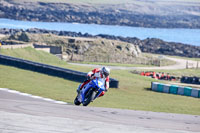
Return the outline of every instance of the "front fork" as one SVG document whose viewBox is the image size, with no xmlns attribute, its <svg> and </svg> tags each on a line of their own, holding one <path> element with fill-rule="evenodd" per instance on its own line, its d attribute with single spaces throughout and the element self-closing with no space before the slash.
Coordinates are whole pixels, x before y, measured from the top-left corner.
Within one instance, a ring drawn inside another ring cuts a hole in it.
<svg viewBox="0 0 200 133">
<path fill-rule="evenodd" d="M 82 84 L 82 82 L 77 89 L 77 93 L 79 93 L 80 92 L 80 88 Z"/>
</svg>

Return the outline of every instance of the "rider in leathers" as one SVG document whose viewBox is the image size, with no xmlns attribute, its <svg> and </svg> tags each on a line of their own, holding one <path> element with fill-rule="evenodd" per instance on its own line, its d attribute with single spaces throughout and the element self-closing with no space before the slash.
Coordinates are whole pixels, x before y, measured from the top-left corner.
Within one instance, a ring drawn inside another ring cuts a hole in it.
<svg viewBox="0 0 200 133">
<path fill-rule="evenodd" d="M 87 76 L 87 80 L 86 80 L 81 84 L 77 90 L 78 94 L 80 91 L 80 89 L 81 91 L 83 87 L 92 80 L 96 78 L 104 78 L 105 80 L 105 85 L 106 91 L 108 90 L 109 86 L 109 79 L 110 69 L 105 67 L 104 67 L 100 69 L 99 68 L 95 68 L 95 69 L 89 72 L 88 72 Z M 103 96 L 105 92 L 103 92 L 99 95 L 102 96 Z"/>
</svg>

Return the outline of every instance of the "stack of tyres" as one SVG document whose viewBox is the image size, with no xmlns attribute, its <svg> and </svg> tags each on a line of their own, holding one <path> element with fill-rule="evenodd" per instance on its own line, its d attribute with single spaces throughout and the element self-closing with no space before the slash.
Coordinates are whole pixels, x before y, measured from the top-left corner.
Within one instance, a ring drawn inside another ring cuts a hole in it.
<svg viewBox="0 0 200 133">
<path fill-rule="evenodd" d="M 194 84 L 200 84 L 200 78 L 199 77 L 195 77 Z"/>
<path fill-rule="evenodd" d="M 157 91 L 159 92 L 163 92 L 164 88 L 164 84 L 158 84 L 157 88 L 158 86 Z"/>
<path fill-rule="evenodd" d="M 181 78 L 181 82 L 184 83 L 185 83 L 186 77 L 184 76 L 182 77 Z"/>
<path fill-rule="evenodd" d="M 173 94 L 177 94 L 178 92 L 178 86 L 174 85 L 170 86 L 170 88 L 169 93 Z"/>
<path fill-rule="evenodd" d="M 157 91 L 157 88 L 159 87 L 157 87 L 159 83 L 157 82 L 152 82 L 151 84 L 151 88 L 153 91 Z"/>
<path fill-rule="evenodd" d="M 193 77 L 188 77 L 188 83 L 193 83 L 193 79 L 194 81 Z"/>
<path fill-rule="evenodd" d="M 166 84 L 165 83 L 163 92 L 165 93 L 169 93 L 170 87 L 170 85 Z"/>
<path fill-rule="evenodd" d="M 191 96 L 192 88 L 188 87 L 184 87 L 184 95 L 187 96 Z"/>
<path fill-rule="evenodd" d="M 195 97 L 196 98 L 200 98 L 200 89 L 193 88 L 189 87 L 183 87 L 175 85 L 170 85 L 156 82 L 152 82 L 151 85 L 151 90 L 153 91 L 165 93 L 172 94 L 187 96 Z"/>
<path fill-rule="evenodd" d="M 178 89 L 178 95 L 184 95 L 184 87 L 179 86 Z"/>
<path fill-rule="evenodd" d="M 185 83 L 194 84 L 200 84 L 200 77 L 189 77 L 183 76 L 181 79 L 181 83 Z"/>
<path fill-rule="evenodd" d="M 193 97 L 199 98 L 198 97 L 200 98 L 200 91 L 197 89 L 192 89 L 191 94 L 192 98 Z"/>
</svg>

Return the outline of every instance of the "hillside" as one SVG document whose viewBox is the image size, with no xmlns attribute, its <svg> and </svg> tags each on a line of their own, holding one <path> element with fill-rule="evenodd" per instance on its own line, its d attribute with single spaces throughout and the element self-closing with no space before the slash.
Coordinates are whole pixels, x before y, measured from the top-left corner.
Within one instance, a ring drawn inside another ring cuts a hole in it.
<svg viewBox="0 0 200 133">
<path fill-rule="evenodd" d="M 110 50 L 114 53 L 114 51 L 112 50 L 122 51 L 126 53 L 125 55 L 131 51 L 133 52 L 133 49 L 128 52 L 128 51 L 129 50 L 124 47 L 128 44 L 132 44 L 143 52 L 151 53 L 168 55 L 195 58 L 199 58 L 200 56 L 200 46 L 195 46 L 179 43 L 171 42 L 167 42 L 159 39 L 153 38 L 149 38 L 142 40 L 139 39 L 135 37 L 124 37 L 108 35 L 102 35 L 102 34 L 94 36 L 89 34 L 83 34 L 74 32 L 62 31 L 55 31 L 40 29 L 29 29 L 25 30 L 15 29 L 7 29 L 3 28 L 5 29 L 0 29 L 0 34 L 11 36 L 19 33 L 23 33 L 23 32 L 32 34 L 33 37 L 35 33 L 39 35 L 37 36 L 41 36 L 39 34 L 50 34 L 51 36 L 46 35 L 46 39 L 49 39 L 45 41 L 42 35 L 39 40 L 43 41 L 46 43 L 55 44 L 59 44 L 68 43 L 67 39 L 61 39 L 66 37 L 66 36 L 70 37 L 74 37 L 91 38 L 87 40 L 91 40 L 89 41 L 97 39 L 96 43 L 100 44 L 105 47 L 106 45 L 114 43 L 114 46 L 110 45 L 113 49 L 108 49 L 107 53 Z M 122 48 L 118 47 L 117 49 L 117 43 L 118 45 L 120 41 L 120 44 L 126 44 L 121 47 Z M 18 37 L 14 40 L 18 40 L 23 39 L 19 37 Z M 12 44 L 12 42 L 8 40 L 7 39 L 7 43 Z M 136 52 L 135 56 L 139 55 L 140 52 Z M 79 54 L 81 53 L 80 49 L 81 50 L 83 51 L 80 46 L 79 50 Z M 36 43 L 38 39 L 35 39 Z M 106 40 L 111 40 L 109 41 L 104 41 Z M 90 43 L 92 42 L 88 42 L 86 43 Z M 109 55 L 111 54 L 113 53 L 109 53 Z M 53 42 L 48 42 L 50 41 L 52 41 Z M 71 47 L 72 49 L 72 46 L 68 46 Z M 32 38 L 31 35 L 30 38 Z M 89 54 L 91 54 L 90 51 Z M 57 42 L 56 40 L 57 37 Z M 101 43 L 103 42 L 104 44 Z M 70 49 L 68 52 L 69 53 Z"/>
<path fill-rule="evenodd" d="M 138 46 L 133 44 L 115 40 L 111 40 L 100 38 L 82 38 L 78 37 L 74 38 L 75 37 L 60 36 L 52 34 L 35 34 L 24 32 L 18 32 L 16 33 L 2 38 L 2 40 L 7 44 L 15 44 L 20 43 L 22 44 L 27 43 L 31 43 L 42 46 L 57 46 L 62 47 L 61 51 L 58 53 L 61 53 L 63 58 L 68 61 L 90 61 L 94 62 L 96 61 L 100 62 L 129 63 L 134 63 L 139 64 L 136 60 L 141 55 L 141 51 L 139 47 Z"/>
<path fill-rule="evenodd" d="M 85 1 L 81 0 L 69 1 L 59 0 L 55 2 L 54 0 L 10 0 L 8 1 L 4 0 L 0 0 L 0 18 L 7 18 L 19 20 L 32 21 L 58 22 L 67 22 L 90 23 L 112 25 L 123 25 L 139 27 L 147 27 L 174 28 L 200 28 L 200 2 L 197 0 L 176 0 L 172 1 L 168 0 L 152 0 L 148 1 L 144 0 L 127 0 L 123 1 L 117 0 L 112 0 L 110 1 L 106 0 L 100 1 L 102 0 L 87 0 Z"/>
</svg>

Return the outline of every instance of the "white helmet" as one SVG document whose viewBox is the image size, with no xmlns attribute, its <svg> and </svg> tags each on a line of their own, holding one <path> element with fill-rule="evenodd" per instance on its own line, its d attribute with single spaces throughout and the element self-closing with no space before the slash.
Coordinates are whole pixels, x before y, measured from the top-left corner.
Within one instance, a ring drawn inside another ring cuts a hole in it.
<svg viewBox="0 0 200 133">
<path fill-rule="evenodd" d="M 110 72 L 110 69 L 105 67 L 104 66 L 101 70 L 103 75 L 106 77 L 109 76 Z"/>
</svg>

